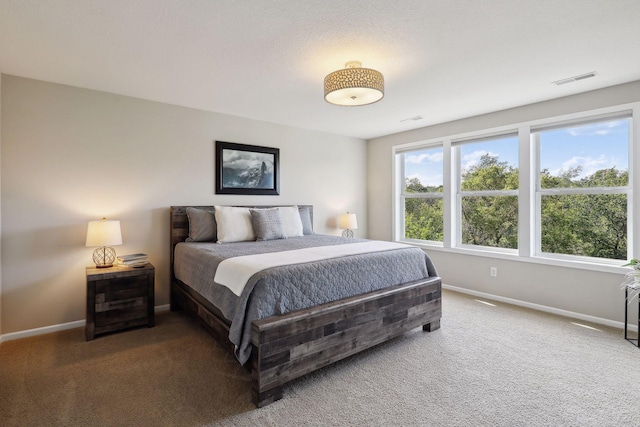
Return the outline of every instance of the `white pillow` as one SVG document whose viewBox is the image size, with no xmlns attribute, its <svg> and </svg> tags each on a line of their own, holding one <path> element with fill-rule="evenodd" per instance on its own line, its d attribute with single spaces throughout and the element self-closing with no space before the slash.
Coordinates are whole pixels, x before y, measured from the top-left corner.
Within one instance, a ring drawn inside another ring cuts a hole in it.
<svg viewBox="0 0 640 427">
<path fill-rule="evenodd" d="M 289 207 L 279 207 L 281 218 L 283 231 L 286 238 L 292 237 L 303 236 L 303 228 L 301 218 L 299 213 L 298 206 L 291 206 Z"/>
<path fill-rule="evenodd" d="M 251 216 L 249 208 L 245 208 L 222 206 L 215 206 L 215 217 L 217 225 L 217 243 L 226 243 L 244 241 L 250 241 L 255 240 L 255 236 L 252 224 Z"/>
</svg>

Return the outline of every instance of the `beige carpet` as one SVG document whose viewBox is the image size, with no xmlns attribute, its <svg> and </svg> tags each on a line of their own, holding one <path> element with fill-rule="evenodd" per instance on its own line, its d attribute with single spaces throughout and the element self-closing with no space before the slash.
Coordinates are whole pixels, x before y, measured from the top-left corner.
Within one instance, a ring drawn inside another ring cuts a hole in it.
<svg viewBox="0 0 640 427">
<path fill-rule="evenodd" d="M 571 320 L 502 304 L 492 307 L 460 294 L 445 291 L 442 329 L 429 334 L 417 329 L 400 338 L 323 369 L 285 387 L 283 400 L 258 410 L 250 402 L 249 375 L 194 322 L 180 313 L 164 313 L 157 316 L 157 326 L 113 334 L 85 343 L 82 328 L 0 344 L 0 426 L 101 426 L 221 425 L 236 426 L 364 425 L 481 426 L 640 426 L 640 350 L 622 339 L 621 331 L 594 325 L 600 332 L 573 325 Z"/>
</svg>

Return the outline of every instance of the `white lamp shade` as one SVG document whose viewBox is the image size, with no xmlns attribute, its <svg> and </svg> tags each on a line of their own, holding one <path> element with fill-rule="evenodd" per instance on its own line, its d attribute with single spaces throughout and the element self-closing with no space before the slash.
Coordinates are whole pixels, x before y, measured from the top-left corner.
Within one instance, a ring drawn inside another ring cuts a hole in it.
<svg viewBox="0 0 640 427">
<path fill-rule="evenodd" d="M 353 230 L 357 229 L 357 221 L 356 214 L 347 212 L 347 213 L 341 215 L 339 221 L 339 228 L 342 229 L 346 229 Z"/>
<path fill-rule="evenodd" d="M 120 221 L 116 220 L 107 220 L 103 218 L 102 220 L 94 221 L 90 221 L 88 224 L 86 240 L 86 247 L 99 247 L 120 245 L 123 243 L 121 234 Z"/>
</svg>

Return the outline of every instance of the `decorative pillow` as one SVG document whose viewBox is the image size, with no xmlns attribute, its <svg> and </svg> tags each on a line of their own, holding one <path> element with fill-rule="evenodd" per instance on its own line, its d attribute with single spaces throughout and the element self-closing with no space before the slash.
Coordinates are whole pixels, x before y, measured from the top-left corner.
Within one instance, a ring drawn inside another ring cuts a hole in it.
<svg viewBox="0 0 640 427">
<path fill-rule="evenodd" d="M 276 208 L 272 209 L 251 209 L 250 211 L 254 233 L 257 241 L 261 241 L 281 239 L 285 239 L 280 211 Z"/>
<path fill-rule="evenodd" d="M 246 208 L 223 206 L 214 206 L 215 212 L 215 217 L 217 225 L 217 243 L 225 243 L 256 240 L 251 220 L 250 208 Z"/>
<path fill-rule="evenodd" d="M 214 210 L 209 211 L 197 208 L 187 207 L 186 212 L 189 222 L 189 235 L 186 241 L 191 242 L 197 242 L 216 241 L 217 229 L 215 218 Z"/>
<path fill-rule="evenodd" d="M 280 212 L 282 221 L 284 234 L 286 238 L 292 237 L 303 236 L 303 230 L 301 218 L 297 206 L 291 206 L 289 207 L 279 207 Z"/>
<path fill-rule="evenodd" d="M 306 235 L 314 234 L 312 222 L 311 217 L 310 208 L 306 207 L 299 207 L 299 214 L 301 219 L 303 230 L 303 234 Z"/>
</svg>

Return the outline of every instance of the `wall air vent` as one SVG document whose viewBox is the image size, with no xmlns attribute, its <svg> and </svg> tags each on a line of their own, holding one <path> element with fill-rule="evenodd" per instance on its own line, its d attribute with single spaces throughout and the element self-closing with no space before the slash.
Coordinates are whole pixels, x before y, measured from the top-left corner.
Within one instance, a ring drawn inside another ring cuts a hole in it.
<svg viewBox="0 0 640 427">
<path fill-rule="evenodd" d="M 587 73 L 580 75 L 574 76 L 569 78 L 558 80 L 551 83 L 558 86 L 562 85 L 594 77 L 598 74 L 594 70 L 594 72 Z"/>
</svg>

